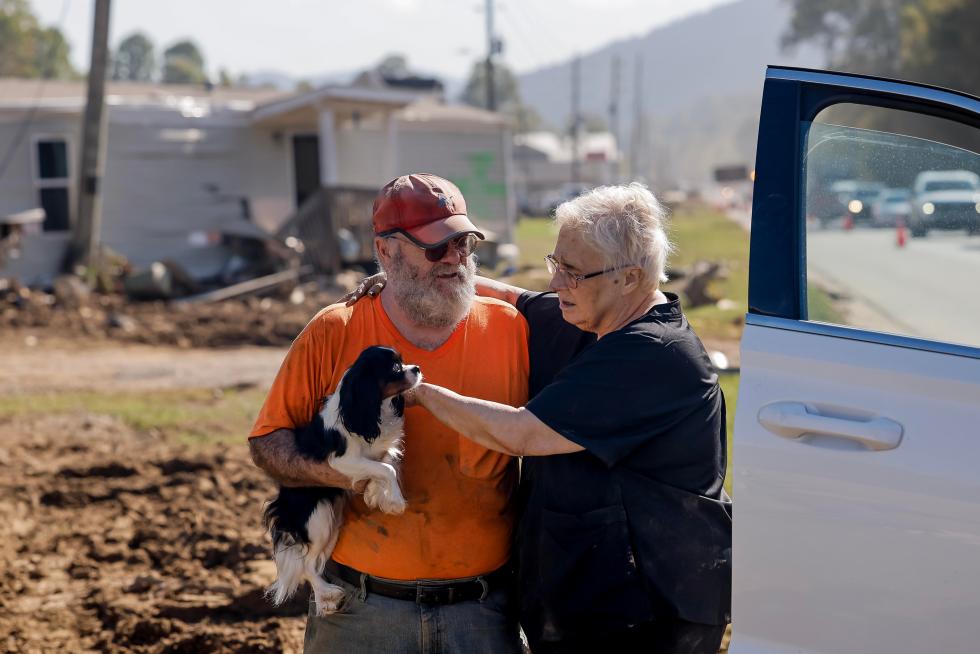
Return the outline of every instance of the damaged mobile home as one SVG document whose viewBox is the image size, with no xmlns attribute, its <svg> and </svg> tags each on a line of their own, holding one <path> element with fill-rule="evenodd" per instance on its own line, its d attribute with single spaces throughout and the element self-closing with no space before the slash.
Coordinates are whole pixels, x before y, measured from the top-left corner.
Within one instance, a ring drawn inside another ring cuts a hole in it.
<svg viewBox="0 0 980 654">
<path fill-rule="evenodd" d="M 103 178 L 101 242 L 141 269 L 161 260 L 175 261 L 195 279 L 226 279 L 229 283 L 250 276 L 240 244 L 293 236 L 307 243 L 304 256 L 315 269 L 334 272 L 346 263 L 371 260 L 370 210 L 375 192 L 386 180 L 408 171 L 428 171 L 450 178 L 464 191 L 472 217 L 502 241 L 510 241 L 514 216 L 509 127 L 499 115 L 468 107 L 445 104 L 430 95 L 392 87 L 328 86 L 294 94 L 273 90 L 109 82 L 107 86 L 106 164 Z M 83 82 L 0 79 L 0 176 L 0 223 L 17 223 L 18 241 L 0 264 L 0 276 L 17 277 L 28 285 L 48 285 L 59 272 L 73 225 L 81 123 L 85 94 Z M 37 217 L 40 208 L 44 219 L 24 222 L 24 214 Z"/>
</svg>

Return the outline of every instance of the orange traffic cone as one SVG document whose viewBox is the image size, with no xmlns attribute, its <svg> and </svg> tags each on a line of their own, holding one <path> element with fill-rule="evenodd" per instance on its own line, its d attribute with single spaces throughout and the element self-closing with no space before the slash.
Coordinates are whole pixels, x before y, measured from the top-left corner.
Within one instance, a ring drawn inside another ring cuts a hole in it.
<svg viewBox="0 0 980 654">
<path fill-rule="evenodd" d="M 896 242 L 897 247 L 901 248 L 905 246 L 907 238 L 905 224 L 903 220 L 899 219 L 897 223 Z"/>
<path fill-rule="evenodd" d="M 854 226 L 854 221 L 852 215 L 849 213 L 845 215 L 843 222 L 843 229 L 846 231 L 852 230 Z"/>
</svg>

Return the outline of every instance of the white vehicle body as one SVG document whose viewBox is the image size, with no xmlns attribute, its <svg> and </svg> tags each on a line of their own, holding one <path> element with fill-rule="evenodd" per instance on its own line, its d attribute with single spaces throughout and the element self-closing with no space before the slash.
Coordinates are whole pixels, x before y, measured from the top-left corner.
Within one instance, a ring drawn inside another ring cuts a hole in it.
<svg viewBox="0 0 980 654">
<path fill-rule="evenodd" d="M 741 376 L 734 433 L 733 636 L 731 654 L 883 654 L 962 653 L 980 651 L 975 621 L 980 609 L 980 348 L 808 320 L 804 171 L 815 151 L 802 147 L 815 115 L 835 102 L 888 106 L 959 121 L 980 131 L 980 99 L 940 89 L 859 76 L 773 67 L 768 70 L 761 115 L 752 224 L 749 307 L 742 343 Z M 909 310 L 928 310 L 928 298 L 909 298 Z"/>
<path fill-rule="evenodd" d="M 918 236 L 925 235 L 929 228 L 966 229 L 974 233 L 980 226 L 980 176 L 972 172 L 961 170 L 949 170 L 947 171 L 928 171 L 920 173 L 916 178 L 914 185 L 914 196 L 911 219 L 913 233 Z"/>
</svg>

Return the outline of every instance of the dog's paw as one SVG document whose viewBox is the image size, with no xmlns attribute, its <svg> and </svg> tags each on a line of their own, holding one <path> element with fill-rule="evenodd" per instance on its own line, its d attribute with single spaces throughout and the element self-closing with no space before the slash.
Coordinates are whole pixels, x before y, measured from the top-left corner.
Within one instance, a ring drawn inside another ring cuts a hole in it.
<svg viewBox="0 0 980 654">
<path fill-rule="evenodd" d="M 407 504 L 401 493 L 397 491 L 393 493 L 385 493 L 380 499 L 378 507 L 382 512 L 390 514 L 401 514 L 405 511 Z"/>
<path fill-rule="evenodd" d="M 320 592 L 314 591 L 315 612 L 318 617 L 322 617 L 338 612 L 341 608 L 346 598 L 346 592 L 341 588 L 331 584 Z"/>
<path fill-rule="evenodd" d="M 363 493 L 363 498 L 366 505 L 371 508 L 380 508 L 385 491 L 381 484 L 374 480 L 370 480 L 366 486 Z"/>
</svg>

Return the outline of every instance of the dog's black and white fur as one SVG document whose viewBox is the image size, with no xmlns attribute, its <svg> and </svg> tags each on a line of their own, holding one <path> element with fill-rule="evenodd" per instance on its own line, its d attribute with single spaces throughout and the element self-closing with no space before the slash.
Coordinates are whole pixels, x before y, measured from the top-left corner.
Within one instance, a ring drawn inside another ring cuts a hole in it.
<svg viewBox="0 0 980 654">
<path fill-rule="evenodd" d="M 368 479 L 364 492 L 364 503 L 387 513 L 402 513 L 406 506 L 394 466 L 402 452 L 404 398 L 400 394 L 418 385 L 423 377 L 417 366 L 403 364 L 398 353 L 391 348 L 374 346 L 364 350 L 342 378 L 334 394 L 326 399 L 322 408 L 310 424 L 295 431 L 297 449 L 303 456 L 318 462 L 327 461 L 334 470 L 349 477 L 353 483 Z M 278 495 L 264 510 L 265 523 L 271 534 L 278 575 L 268 592 L 276 606 L 290 598 L 304 580 L 312 585 L 318 616 L 336 612 L 344 598 L 343 589 L 326 581 L 322 576 L 324 566 L 331 556 L 341 528 L 348 490 L 326 487 L 281 487 Z"/>
</svg>

